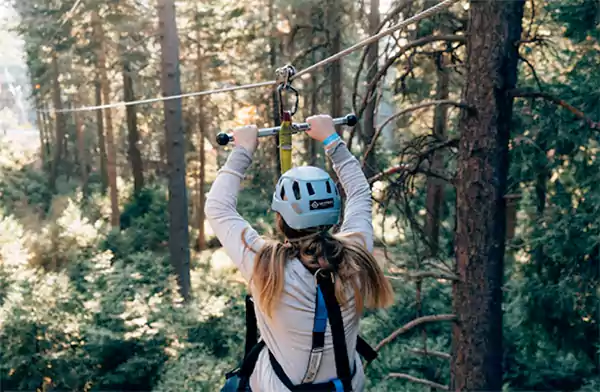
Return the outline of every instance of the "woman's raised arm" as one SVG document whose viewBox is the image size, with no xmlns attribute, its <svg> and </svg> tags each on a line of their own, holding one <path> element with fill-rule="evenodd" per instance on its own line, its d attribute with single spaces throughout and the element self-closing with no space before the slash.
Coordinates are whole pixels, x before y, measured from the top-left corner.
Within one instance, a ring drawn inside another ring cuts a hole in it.
<svg viewBox="0 0 600 392">
<path fill-rule="evenodd" d="M 256 145 L 246 148 L 243 143 L 239 143 L 233 150 L 224 166 L 220 169 L 214 182 L 207 196 L 205 206 L 205 214 L 212 228 L 228 255 L 241 272 L 245 280 L 249 281 L 252 275 L 255 252 L 253 250 L 258 250 L 262 244 L 262 240 L 257 233 L 246 220 L 241 217 L 237 211 L 237 202 L 239 190 L 246 171 L 252 161 L 252 154 Z M 246 242 L 252 249 L 247 249 L 242 239 L 243 235 Z"/>
</svg>

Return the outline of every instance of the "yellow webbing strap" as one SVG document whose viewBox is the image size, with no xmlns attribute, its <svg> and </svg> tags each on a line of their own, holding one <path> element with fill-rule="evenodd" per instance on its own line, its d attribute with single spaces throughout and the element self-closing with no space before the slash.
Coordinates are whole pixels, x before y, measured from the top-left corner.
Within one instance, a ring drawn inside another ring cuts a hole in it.
<svg viewBox="0 0 600 392">
<path fill-rule="evenodd" d="M 291 117 L 290 112 L 284 111 L 280 127 L 279 136 L 279 144 L 280 158 L 281 174 L 285 173 L 292 168 L 292 128 Z"/>
</svg>

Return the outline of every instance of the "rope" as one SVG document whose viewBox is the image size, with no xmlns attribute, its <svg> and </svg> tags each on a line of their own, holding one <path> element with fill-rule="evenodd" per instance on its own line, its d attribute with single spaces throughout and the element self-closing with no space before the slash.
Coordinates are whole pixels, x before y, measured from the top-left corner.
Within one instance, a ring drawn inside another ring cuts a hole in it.
<svg viewBox="0 0 600 392">
<path fill-rule="evenodd" d="M 309 73 L 317 69 L 340 59 L 366 46 L 375 42 L 384 37 L 404 28 L 409 25 L 431 16 L 451 6 L 460 0 L 445 0 L 415 15 L 396 24 L 391 27 L 365 39 L 356 44 L 337 53 L 302 70 L 295 74 L 291 79 L 292 80 Z M 57 110 L 53 109 L 43 110 L 37 112 L 55 113 L 74 112 L 105 109 L 164 101 L 183 98 L 216 94 L 220 93 L 261 87 L 272 86 L 278 83 L 276 80 L 269 81 L 230 87 L 187 93 L 178 95 L 161 97 L 132 101 L 125 101 L 93 106 L 86 106 L 82 107 Z"/>
<path fill-rule="evenodd" d="M 176 99 L 198 96 L 210 95 L 213 94 L 254 88 L 268 86 L 277 84 L 277 81 L 266 81 L 268 82 L 263 82 L 237 86 L 228 87 L 219 89 L 207 90 L 198 92 L 194 92 L 177 95 L 130 101 L 124 101 L 101 105 L 91 106 L 87 106 L 76 108 L 57 110 L 53 109 L 43 110 L 37 110 L 40 112 L 53 113 L 76 112 L 80 111 L 97 110 L 142 104 L 152 103 Z"/>
<path fill-rule="evenodd" d="M 368 38 L 321 61 L 310 66 L 295 74 L 294 79 L 332 62 L 340 59 L 372 43 L 377 41 L 383 37 L 391 34 L 412 24 L 439 12 L 446 8 L 448 8 L 459 0 L 445 0 L 409 18 L 402 21 L 383 31 Z"/>
</svg>

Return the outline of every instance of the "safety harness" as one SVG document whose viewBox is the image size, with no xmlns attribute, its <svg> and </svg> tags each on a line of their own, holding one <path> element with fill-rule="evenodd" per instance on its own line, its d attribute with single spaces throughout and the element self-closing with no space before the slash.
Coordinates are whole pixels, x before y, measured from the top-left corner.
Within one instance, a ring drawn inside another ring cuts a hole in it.
<svg viewBox="0 0 600 392">
<path fill-rule="evenodd" d="M 346 392 L 352 391 L 352 379 L 356 366 L 352 371 L 348 358 L 342 314 L 335 295 L 333 273 L 322 273 L 320 269 L 315 275 L 317 285 L 316 306 L 313 327 L 312 345 L 307 370 L 301 384 L 294 385 L 284 371 L 270 350 L 269 352 L 270 362 L 273 369 L 282 383 L 291 391 Z M 249 381 L 261 351 L 265 346 L 264 341 L 257 338 L 258 332 L 255 310 L 251 296 L 246 296 L 246 332 L 245 355 L 240 366 L 226 375 L 228 382 L 236 378 L 237 388 L 227 390 L 250 391 Z M 327 319 L 331 327 L 337 377 L 329 381 L 320 383 L 313 383 L 319 370 L 324 348 Z M 356 350 L 369 363 L 377 358 L 377 354 L 368 343 L 358 336 Z"/>
</svg>

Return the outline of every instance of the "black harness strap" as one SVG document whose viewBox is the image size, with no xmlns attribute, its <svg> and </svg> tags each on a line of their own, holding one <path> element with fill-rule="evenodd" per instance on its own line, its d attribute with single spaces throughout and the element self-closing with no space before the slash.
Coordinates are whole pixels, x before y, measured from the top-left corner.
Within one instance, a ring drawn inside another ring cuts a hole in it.
<svg viewBox="0 0 600 392">
<path fill-rule="evenodd" d="M 352 379 L 346 343 L 345 334 L 341 310 L 336 298 L 333 277 L 333 275 L 325 276 L 317 272 L 316 276 L 319 287 L 321 288 L 327 309 L 329 321 L 331 326 L 333 344 L 336 368 L 338 377 L 342 382 L 344 387 L 344 391 L 352 391 L 352 387 L 351 383 Z"/>
<path fill-rule="evenodd" d="M 246 295 L 245 300 L 246 329 L 246 333 L 245 348 L 244 356 L 247 357 L 254 346 L 257 344 L 258 336 L 257 320 L 254 306 L 252 298 L 250 295 Z"/>
<path fill-rule="evenodd" d="M 291 391 L 336 392 L 352 392 L 352 376 L 348 356 L 341 310 L 335 296 L 335 287 L 331 276 L 323 276 L 317 273 L 317 306 L 313 331 L 313 339 L 311 353 L 323 349 L 325 326 L 328 319 L 331 328 L 337 374 L 338 378 L 324 383 L 305 383 L 294 385 L 269 349 L 269 356 L 271 365 L 281 382 Z M 248 295 L 245 300 L 246 310 L 246 333 L 245 356 L 239 371 L 241 381 L 238 391 L 249 391 L 249 379 L 253 372 L 260 353 L 265 346 L 265 342 L 257 339 L 258 332 L 256 315 L 252 298 Z M 365 340 L 358 336 L 355 350 L 368 362 L 374 361 L 378 355 Z M 325 307 L 326 313 L 322 312 Z"/>
<path fill-rule="evenodd" d="M 376 359 L 378 357 L 378 353 L 361 337 L 359 335 L 357 338 L 356 351 L 365 359 L 367 363 L 369 363 Z"/>
</svg>

